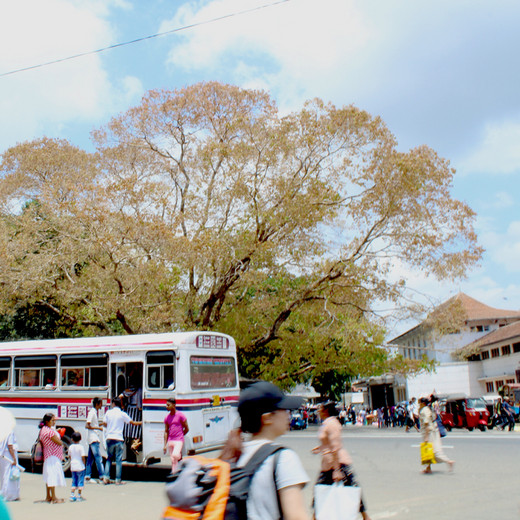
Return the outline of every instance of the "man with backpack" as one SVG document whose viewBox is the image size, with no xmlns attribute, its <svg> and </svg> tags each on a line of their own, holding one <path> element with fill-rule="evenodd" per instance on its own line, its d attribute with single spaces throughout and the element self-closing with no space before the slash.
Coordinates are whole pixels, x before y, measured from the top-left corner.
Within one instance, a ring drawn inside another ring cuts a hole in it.
<svg viewBox="0 0 520 520">
<path fill-rule="evenodd" d="M 285 396 L 279 388 L 268 382 L 255 382 L 240 394 L 238 409 L 241 420 L 241 428 L 231 432 L 220 459 L 210 459 L 197 456 L 184 458 L 176 473 L 170 476 L 166 489 L 170 504 L 163 513 L 163 520 L 176 520 L 184 518 L 210 518 L 218 520 L 309 520 L 304 503 L 302 489 L 309 480 L 296 453 L 272 442 L 289 430 L 290 410 L 297 409 L 302 405 L 302 398 Z M 242 434 L 251 434 L 250 438 L 243 439 Z"/>
<path fill-rule="evenodd" d="M 304 520 L 308 518 L 303 499 L 302 489 L 309 480 L 296 453 L 289 449 L 284 449 L 266 458 L 251 479 L 247 504 L 247 520 Z M 297 409 L 302 405 L 302 398 L 284 395 L 278 387 L 268 382 L 258 382 L 252 384 L 242 392 L 239 401 L 238 410 L 241 420 L 241 432 L 251 433 L 251 439 L 244 442 L 236 465 L 244 466 L 261 447 L 274 441 L 289 430 L 290 410 Z"/>
</svg>

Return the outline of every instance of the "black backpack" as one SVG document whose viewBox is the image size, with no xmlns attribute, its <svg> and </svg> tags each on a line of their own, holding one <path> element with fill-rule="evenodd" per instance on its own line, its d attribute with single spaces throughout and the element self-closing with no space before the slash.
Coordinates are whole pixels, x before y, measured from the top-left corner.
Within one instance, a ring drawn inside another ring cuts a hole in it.
<svg viewBox="0 0 520 520">
<path fill-rule="evenodd" d="M 166 491 L 171 505 L 164 510 L 163 520 L 199 519 L 208 518 L 219 520 L 247 520 L 247 509 L 246 504 L 249 494 L 249 488 L 253 476 L 260 466 L 268 457 L 281 451 L 284 447 L 270 443 L 266 443 L 260 447 L 243 467 L 217 459 L 212 459 L 196 456 L 184 458 L 179 465 L 178 470 L 167 478 Z M 279 499 L 277 491 L 278 506 L 281 512 Z M 274 466 L 276 470 L 278 456 Z"/>
</svg>

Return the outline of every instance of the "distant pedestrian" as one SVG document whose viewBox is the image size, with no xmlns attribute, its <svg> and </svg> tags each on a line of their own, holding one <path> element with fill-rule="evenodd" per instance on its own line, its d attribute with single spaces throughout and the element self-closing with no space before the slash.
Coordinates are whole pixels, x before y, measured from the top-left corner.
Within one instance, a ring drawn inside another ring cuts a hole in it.
<svg viewBox="0 0 520 520">
<path fill-rule="evenodd" d="M 407 411 L 406 426 L 405 430 L 407 433 L 412 426 L 419 432 L 419 411 L 417 403 L 415 397 L 412 397 L 407 406 Z"/>
<path fill-rule="evenodd" d="M 112 462 L 115 461 L 116 466 L 115 485 L 121 485 L 122 469 L 122 464 L 124 441 L 123 431 L 125 424 L 141 425 L 143 421 L 135 421 L 131 419 L 129 415 L 122 411 L 121 406 L 121 400 L 115 397 L 112 401 L 112 407 L 105 415 L 106 430 L 107 450 L 107 457 L 104 474 L 103 483 L 110 484 L 110 471 Z"/>
<path fill-rule="evenodd" d="M 445 454 L 443 450 L 441 439 L 437 424 L 436 418 L 430 406 L 431 403 L 429 398 L 424 398 L 424 397 L 419 400 L 421 427 L 423 438 L 423 442 L 427 442 L 432 443 L 436 463 L 447 463 L 450 471 L 453 471 L 454 461 L 448 458 Z M 431 467 L 431 463 L 426 465 L 426 467 L 422 472 L 427 474 L 432 473 Z"/>
<path fill-rule="evenodd" d="M 176 470 L 178 463 L 182 456 L 182 450 L 184 443 L 184 436 L 188 433 L 189 428 L 186 416 L 181 412 L 176 410 L 176 398 L 169 398 L 166 403 L 166 407 L 169 413 L 164 420 L 165 427 L 164 438 L 164 454 L 168 453 L 170 456 L 172 467 L 171 471 L 172 473 Z"/>
<path fill-rule="evenodd" d="M 508 430 L 513 432 L 515 425 L 515 421 L 514 408 L 510 403 L 508 397 L 504 397 L 502 405 L 503 424 L 503 429 L 505 429 L 505 426 L 508 425 Z"/>
<path fill-rule="evenodd" d="M 52 412 L 44 415 L 42 422 L 40 424 L 40 431 L 39 438 L 42 444 L 43 448 L 44 463 L 42 472 L 44 481 L 46 485 L 46 496 L 45 501 L 53 504 L 62 503 L 65 501 L 56 497 L 55 490 L 56 487 L 66 487 L 65 477 L 62 466 L 63 454 L 63 443 L 60 435 L 55 428 L 56 418 Z"/>
<path fill-rule="evenodd" d="M 85 481 L 87 482 L 91 480 L 93 462 L 96 465 L 99 479 L 104 480 L 104 473 L 103 462 L 100 450 L 101 442 L 100 434 L 103 430 L 102 426 L 104 423 L 99 421 L 99 412 L 103 405 L 102 399 L 95 397 L 92 402 L 92 407 L 89 411 L 87 418 L 85 427 L 88 433 L 87 437 L 88 447 L 89 445 L 86 467 Z"/>
<path fill-rule="evenodd" d="M 75 431 L 72 435 L 72 443 L 68 450 L 71 462 L 72 483 L 70 501 L 75 502 L 75 501 L 80 502 L 84 500 L 82 493 L 84 485 L 85 473 L 85 463 L 86 457 L 84 447 L 80 444 L 81 438 L 81 434 Z"/>
<path fill-rule="evenodd" d="M 338 413 L 334 402 L 330 401 L 319 405 L 318 412 L 323 422 L 319 430 L 319 434 L 320 445 L 316 446 L 312 451 L 314 453 L 321 453 L 322 457 L 321 462 L 321 472 L 316 483 L 318 485 L 331 485 L 335 483 L 340 483 L 345 486 L 358 486 L 353 470 L 351 456 L 343 446 L 341 438 L 341 426 L 337 418 Z M 364 520 L 371 520 L 365 509 L 364 501 L 361 500 L 359 510 Z"/>
</svg>

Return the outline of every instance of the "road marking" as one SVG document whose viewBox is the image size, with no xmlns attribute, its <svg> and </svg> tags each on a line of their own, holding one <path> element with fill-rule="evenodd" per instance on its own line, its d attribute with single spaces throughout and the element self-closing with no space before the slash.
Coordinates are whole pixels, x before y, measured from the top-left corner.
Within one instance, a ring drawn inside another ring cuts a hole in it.
<svg viewBox="0 0 520 520">
<path fill-rule="evenodd" d="M 454 449 L 454 446 L 448 445 L 442 445 L 442 448 L 445 449 Z M 420 445 L 418 444 L 416 445 L 411 445 L 412 448 L 420 448 Z"/>
<path fill-rule="evenodd" d="M 382 520 L 396 517 L 398 514 L 403 513 L 407 513 L 410 511 L 408 507 L 404 507 L 399 511 L 386 511 L 374 514 L 371 514 L 371 516 L 372 520 Z"/>
</svg>

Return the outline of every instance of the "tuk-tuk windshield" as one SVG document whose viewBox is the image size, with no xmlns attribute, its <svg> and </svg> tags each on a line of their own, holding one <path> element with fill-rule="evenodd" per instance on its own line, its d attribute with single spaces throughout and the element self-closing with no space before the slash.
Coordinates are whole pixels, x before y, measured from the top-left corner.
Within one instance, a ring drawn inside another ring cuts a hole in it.
<svg viewBox="0 0 520 520">
<path fill-rule="evenodd" d="M 480 398 L 468 398 L 467 401 L 467 408 L 483 410 L 486 410 L 486 403 L 484 399 Z"/>
</svg>

